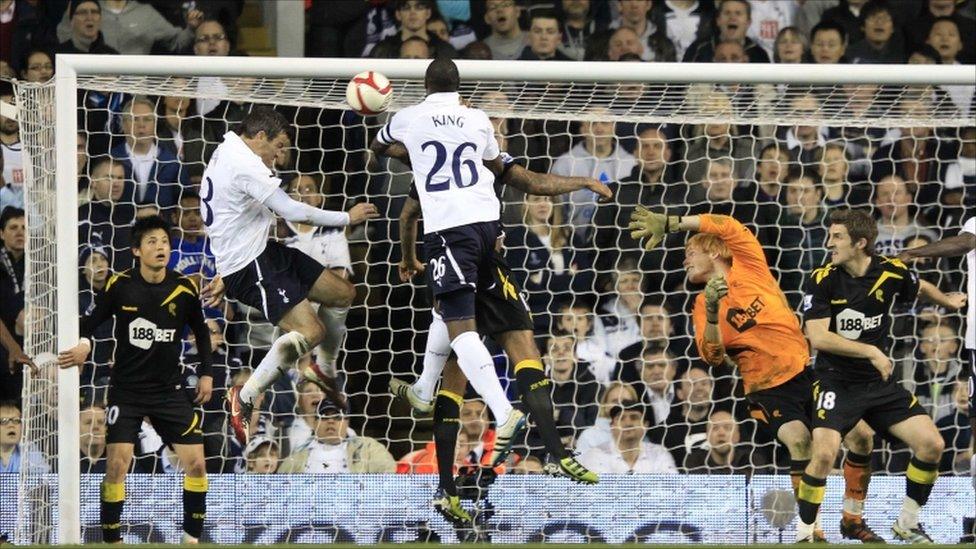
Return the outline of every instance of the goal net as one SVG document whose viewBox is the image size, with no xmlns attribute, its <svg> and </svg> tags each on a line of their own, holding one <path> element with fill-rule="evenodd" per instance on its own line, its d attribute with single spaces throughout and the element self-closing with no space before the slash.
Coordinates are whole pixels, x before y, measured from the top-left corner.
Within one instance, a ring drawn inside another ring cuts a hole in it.
<svg viewBox="0 0 976 549">
<path fill-rule="evenodd" d="M 755 232 L 790 304 L 798 308 L 806 275 L 825 260 L 825 215 L 832 207 L 867 207 L 880 219 L 879 251 L 887 255 L 955 233 L 976 204 L 976 131 L 966 98 L 967 67 L 842 67 L 741 67 L 717 65 L 573 64 L 461 62 L 462 97 L 490 114 L 501 147 L 532 171 L 598 178 L 615 190 L 615 200 L 602 205 L 588 191 L 549 200 L 502 189 L 505 253 L 532 310 L 536 337 L 551 377 L 559 434 L 585 456 L 611 441 L 608 413 L 615 401 L 634 399 L 645 403 L 646 441 L 668 450 L 640 465 L 669 477 L 649 477 L 678 517 L 696 516 L 695 506 L 738 520 L 712 526 L 707 541 L 775 541 L 774 502 L 766 488 L 789 495 L 788 456 L 748 411 L 735 370 L 704 367 L 693 344 L 690 310 L 700 287 L 685 283 L 683 234 L 669 235 L 660 248 L 646 252 L 626 228 L 636 206 L 674 214 L 720 213 L 733 216 Z M 423 62 L 373 60 L 370 68 L 344 60 L 298 60 L 59 57 L 58 98 L 77 101 L 67 106 L 55 100 L 55 85 L 15 85 L 26 174 L 27 249 L 25 351 L 35 357 L 75 343 L 77 324 L 110 273 L 133 267 L 128 228 L 137 217 L 158 212 L 174 223 L 174 267 L 206 284 L 216 273 L 202 233 L 200 178 L 214 148 L 252 106 L 270 105 L 286 115 L 294 129 L 292 146 L 275 161 L 292 197 L 329 209 L 347 209 L 360 200 L 377 204 L 382 216 L 331 241 L 281 221 L 268 236 L 290 245 L 333 248 L 316 256 L 347 272 L 357 289 L 337 367 L 351 436 L 374 438 L 400 463 L 374 472 L 414 472 L 431 438 L 431 423 L 392 399 L 386 387 L 392 377 L 413 380 L 421 367 L 431 305 L 422 281 L 400 283 L 398 216 L 413 179 L 405 165 L 370 157 L 367 146 L 389 116 L 363 117 L 349 111 L 344 101 L 347 78 L 365 67 L 390 75 L 395 91 L 393 111 L 423 100 Z M 358 508 L 357 490 L 376 490 L 356 476 L 297 477 L 287 486 L 256 474 L 272 453 L 285 462 L 313 437 L 321 391 L 283 378 L 264 396 L 259 430 L 270 442 L 262 449 L 240 449 L 228 431 L 221 398 L 261 360 L 277 333 L 259 312 L 234 302 L 206 312 L 216 344 L 214 399 L 203 408 L 207 468 L 212 480 L 206 539 L 257 541 L 362 539 L 359 531 L 379 529 L 374 539 L 421 539 L 424 520 L 442 530 L 425 505 L 434 485 L 430 477 L 383 477 L 382 485 L 421 507 L 392 520 L 406 535 L 369 523 L 373 514 L 307 519 L 324 508 Z M 96 474 L 104 471 L 105 395 L 114 349 L 111 325 L 98 330 L 90 360 L 76 373 L 58 372 L 50 360 L 24 371 L 22 447 L 40 457 L 23 467 L 14 488 L 17 504 L 14 538 L 18 544 L 100 539 Z M 956 312 L 909 303 L 894 310 L 892 355 L 898 375 L 937 420 L 949 442 L 941 467 L 944 476 L 961 475 L 968 441 L 962 440 L 961 315 Z M 178 537 L 178 463 L 148 424 L 140 435 L 125 517 L 127 540 L 163 541 Z M 649 503 L 611 492 L 641 490 L 640 480 L 610 478 L 595 499 L 574 488 L 540 499 L 545 512 L 568 523 L 588 514 L 629 519 Z M 541 478 L 502 479 L 492 500 L 498 536 L 514 536 L 499 521 L 540 532 L 540 539 L 629 540 L 628 534 L 562 528 L 513 513 L 516 495 L 546 488 Z M 460 459 L 478 462 L 491 424 L 480 404 L 466 404 Z M 967 482 L 941 484 L 928 506 L 956 521 L 937 531 L 941 541 L 952 539 L 963 513 L 949 503 L 966 497 Z M 962 270 L 955 259 L 916 264 L 922 277 L 948 292 L 964 290 Z M 876 476 L 903 473 L 909 450 L 878 438 L 871 462 Z M 544 452 L 531 430 L 515 451 L 524 458 L 507 472 L 535 472 Z M 290 537 L 248 531 L 291 520 L 308 527 Z M 496 367 L 513 400 L 518 398 L 503 351 L 495 344 Z M 187 386 L 195 385 L 195 347 L 187 340 L 184 357 Z M 293 489 L 272 505 L 238 493 Z M 833 479 L 825 511 L 839 514 L 839 486 Z M 308 496 L 318 482 L 333 487 L 322 502 Z M 306 502 L 318 511 L 289 512 L 287 501 Z M 754 311 L 742 310 L 735 321 L 745 330 Z M 233 505 L 235 496 L 248 500 L 247 512 Z M 730 503 L 729 491 L 753 494 Z M 898 492 L 877 480 L 878 493 Z M 396 508 L 397 502 L 378 497 L 375 503 Z"/>
</svg>

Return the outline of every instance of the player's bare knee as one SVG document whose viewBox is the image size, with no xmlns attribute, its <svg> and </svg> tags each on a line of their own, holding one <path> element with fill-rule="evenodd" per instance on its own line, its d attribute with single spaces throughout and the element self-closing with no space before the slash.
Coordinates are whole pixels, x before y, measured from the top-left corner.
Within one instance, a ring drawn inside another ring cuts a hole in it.
<svg viewBox="0 0 976 549">
<path fill-rule="evenodd" d="M 354 285 L 348 280 L 336 277 L 337 285 L 336 283 L 337 290 L 336 301 L 333 307 L 351 307 L 356 296 L 356 290 Z"/>
<path fill-rule="evenodd" d="M 840 444 L 836 444 L 829 440 L 822 441 L 815 438 L 811 445 L 811 465 L 818 474 L 825 475 L 829 473 L 833 466 Z"/>
<path fill-rule="evenodd" d="M 126 475 L 130 459 L 126 456 L 109 456 L 106 461 L 106 465 L 105 482 L 112 483 L 123 483 Z"/>
<path fill-rule="evenodd" d="M 206 466 L 204 456 L 202 454 L 196 455 L 188 458 L 184 464 L 184 471 L 186 476 L 197 478 L 204 477 L 206 474 Z"/>
<path fill-rule="evenodd" d="M 919 440 L 912 448 L 915 456 L 919 459 L 927 462 L 934 463 L 939 461 L 945 449 L 945 443 L 941 436 L 936 432 L 931 434 L 928 433 L 924 436 L 919 438 Z"/>
<path fill-rule="evenodd" d="M 856 436 L 850 436 L 845 439 L 845 446 L 852 452 L 862 455 L 869 455 L 873 449 L 873 437 L 860 432 Z"/>
</svg>

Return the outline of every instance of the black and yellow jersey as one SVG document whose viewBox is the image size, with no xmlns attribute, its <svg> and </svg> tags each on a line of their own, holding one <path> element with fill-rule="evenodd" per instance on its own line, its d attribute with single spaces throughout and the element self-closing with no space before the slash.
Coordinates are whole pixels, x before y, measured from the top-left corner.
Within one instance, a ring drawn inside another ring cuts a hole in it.
<svg viewBox="0 0 976 549">
<path fill-rule="evenodd" d="M 90 338 L 97 327 L 114 316 L 115 320 L 114 335 L 117 342 L 110 379 L 113 387 L 135 392 L 154 392 L 177 389 L 181 386 L 182 378 L 181 356 L 184 337 L 188 326 L 195 335 L 201 361 L 197 369 L 197 375 L 211 375 L 212 357 L 209 331 L 205 323 L 197 286 L 191 279 L 168 269 L 165 278 L 157 284 L 146 281 L 137 268 L 114 274 L 108 281 L 104 291 L 96 296 L 94 308 L 89 315 L 81 318 L 81 336 Z"/>
<path fill-rule="evenodd" d="M 919 293 L 919 281 L 917 275 L 900 260 L 881 256 L 874 256 L 866 273 L 861 277 L 854 277 L 842 268 L 829 263 L 813 271 L 807 280 L 801 310 L 805 320 L 830 318 L 829 330 L 847 339 L 875 346 L 887 354 L 890 350 L 889 336 L 892 319 L 890 311 L 895 300 L 912 302 Z M 816 356 L 815 366 L 818 374 L 826 374 L 854 382 L 864 382 L 881 380 L 880 374 L 867 359 L 848 357 L 821 351 Z"/>
</svg>

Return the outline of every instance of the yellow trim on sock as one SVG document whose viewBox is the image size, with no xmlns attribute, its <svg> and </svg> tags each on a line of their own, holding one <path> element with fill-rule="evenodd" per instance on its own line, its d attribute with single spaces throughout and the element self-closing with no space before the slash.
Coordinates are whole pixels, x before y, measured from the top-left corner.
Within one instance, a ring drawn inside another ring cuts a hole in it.
<svg viewBox="0 0 976 549">
<path fill-rule="evenodd" d="M 208 479 L 206 476 L 202 477 L 193 477 L 185 476 L 183 480 L 183 486 L 185 490 L 192 492 L 207 492 L 208 488 Z"/>
<path fill-rule="evenodd" d="M 114 523 L 110 524 L 103 524 L 100 526 L 104 529 L 107 529 L 112 530 L 121 528 L 121 523 Z"/>
<path fill-rule="evenodd" d="M 521 361 L 517 363 L 514 369 L 515 373 L 518 373 L 521 369 L 526 368 L 536 369 L 540 371 L 544 371 L 543 365 L 541 361 L 537 359 L 527 359 Z"/>
<path fill-rule="evenodd" d="M 821 504 L 824 498 L 825 492 L 825 486 L 818 486 L 820 487 L 810 486 L 801 480 L 797 492 L 797 499 L 809 502 L 815 504 Z"/>
<path fill-rule="evenodd" d="M 109 483 L 103 482 L 101 485 L 101 500 L 110 503 L 125 501 L 125 490 L 124 483 Z"/>
<path fill-rule="evenodd" d="M 437 395 L 441 395 L 446 397 L 456 402 L 458 406 L 463 406 L 463 396 L 453 392 L 445 389 L 442 389 L 437 392 Z"/>
<path fill-rule="evenodd" d="M 913 482 L 920 484 L 934 484 L 938 476 L 938 470 L 926 471 L 916 467 L 913 463 L 909 463 L 906 473 L 906 477 Z"/>
</svg>

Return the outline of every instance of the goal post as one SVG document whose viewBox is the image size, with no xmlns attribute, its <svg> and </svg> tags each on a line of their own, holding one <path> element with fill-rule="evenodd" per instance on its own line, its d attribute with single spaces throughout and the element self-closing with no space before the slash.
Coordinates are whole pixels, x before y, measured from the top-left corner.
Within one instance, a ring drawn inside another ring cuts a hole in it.
<svg viewBox="0 0 976 549">
<path fill-rule="evenodd" d="M 902 113 L 895 108 L 900 97 L 918 87 L 976 85 L 974 66 L 888 65 L 828 65 L 653 63 L 521 62 L 457 60 L 464 97 L 502 89 L 510 96 L 507 103 L 474 104 L 493 116 L 549 120 L 697 124 L 716 122 L 782 126 L 806 124 L 893 128 L 915 124 L 957 128 L 973 124 L 943 96 L 926 113 Z M 132 94 L 169 95 L 302 107 L 345 109 L 345 88 L 348 78 L 365 69 L 381 72 L 394 81 L 394 110 L 422 100 L 426 60 L 68 55 L 58 54 L 54 88 L 17 83 L 20 110 L 25 110 L 24 97 L 34 97 L 36 113 L 26 126 L 38 139 L 35 156 L 24 160 L 29 165 L 28 190 L 27 308 L 36 307 L 53 292 L 57 298 L 46 306 L 56 323 L 27 322 L 26 351 L 34 356 L 68 348 L 77 342 L 79 321 L 77 143 L 79 90 L 94 90 Z M 25 368 L 25 407 L 48 406 L 48 412 L 25 413 L 25 437 L 44 437 L 39 428 L 51 421 L 50 410 L 56 407 L 57 447 L 43 446 L 43 451 L 57 454 L 57 488 L 34 493 L 56 509 L 57 522 L 35 523 L 36 510 L 25 504 L 26 492 L 36 488 L 38 470 L 23 471 L 19 483 L 17 544 L 37 540 L 68 544 L 81 543 L 79 451 L 79 370 L 59 370 L 53 380 L 43 370 L 36 379 Z M 710 109 L 707 102 L 696 101 L 696 86 L 781 86 L 775 97 L 754 97 L 732 109 Z M 893 91 L 876 95 L 879 109 L 851 119 L 840 95 L 844 85 L 885 85 Z M 816 110 L 800 110 L 788 100 L 812 88 L 822 89 L 828 98 Z M 218 77 L 243 84 L 214 89 L 188 84 L 187 79 Z M 628 101 L 625 88 L 629 85 L 641 86 L 640 100 Z M 40 268 L 57 281 L 39 292 Z M 362 143 L 347 152 L 363 152 L 368 143 Z M 56 392 L 42 386 L 45 381 L 56 382 Z M 53 258 L 50 249 L 39 251 L 44 245 L 57 247 Z M 48 528 L 48 538 L 38 534 L 38 528 Z"/>
</svg>

